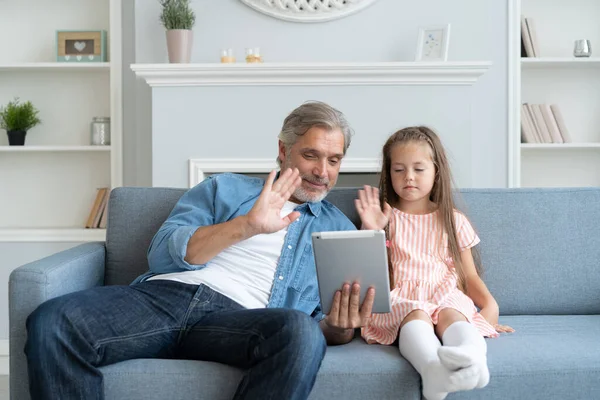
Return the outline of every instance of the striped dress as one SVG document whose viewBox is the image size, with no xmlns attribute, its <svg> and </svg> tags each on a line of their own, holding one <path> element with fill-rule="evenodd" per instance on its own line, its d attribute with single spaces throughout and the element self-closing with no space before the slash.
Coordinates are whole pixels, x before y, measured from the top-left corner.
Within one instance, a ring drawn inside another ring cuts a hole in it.
<svg viewBox="0 0 600 400">
<path fill-rule="evenodd" d="M 394 208 L 389 226 L 390 238 L 390 259 L 393 269 L 394 286 L 390 295 L 392 308 L 390 313 L 373 315 L 368 325 L 361 330 L 363 338 L 369 343 L 392 344 L 397 337 L 400 325 L 404 318 L 413 310 L 422 310 L 430 316 L 433 323 L 437 325 L 439 312 L 445 308 L 456 309 L 464 315 L 470 323 L 474 324 L 482 335 L 488 337 L 498 337 L 497 331 L 478 313 L 472 300 L 457 288 L 457 276 L 453 266 L 453 262 L 445 245 L 442 251 L 448 265 L 441 258 L 438 244 L 440 227 L 437 211 L 423 215 L 408 214 Z M 456 210 L 454 213 L 459 247 L 463 250 L 475 246 L 480 240 L 466 217 Z M 447 244 L 447 234 L 441 239 Z"/>
</svg>

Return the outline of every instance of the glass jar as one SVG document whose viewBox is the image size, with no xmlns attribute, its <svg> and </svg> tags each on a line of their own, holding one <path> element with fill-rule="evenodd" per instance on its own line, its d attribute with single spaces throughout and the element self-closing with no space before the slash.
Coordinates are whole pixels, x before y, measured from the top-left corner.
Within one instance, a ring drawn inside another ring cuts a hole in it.
<svg viewBox="0 0 600 400">
<path fill-rule="evenodd" d="M 251 63 L 255 62 L 254 53 L 254 49 L 252 48 L 247 48 L 246 51 L 246 61 L 247 63 Z"/>
<path fill-rule="evenodd" d="M 233 63 L 235 62 L 235 58 L 233 54 L 233 50 L 231 49 L 222 49 L 221 54 L 221 63 Z"/>
<path fill-rule="evenodd" d="M 93 117 L 91 124 L 91 145 L 110 145 L 110 117 Z"/>
</svg>

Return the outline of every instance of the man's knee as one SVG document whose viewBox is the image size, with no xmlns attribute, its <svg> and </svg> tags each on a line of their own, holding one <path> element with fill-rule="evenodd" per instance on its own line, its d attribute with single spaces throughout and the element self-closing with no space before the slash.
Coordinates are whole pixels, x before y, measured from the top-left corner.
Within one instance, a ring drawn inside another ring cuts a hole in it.
<svg viewBox="0 0 600 400">
<path fill-rule="evenodd" d="M 283 321 L 282 334 L 290 347 L 297 355 L 313 356 L 320 359 L 324 356 L 326 348 L 326 341 L 317 321 L 305 313 L 295 310 L 288 310 L 283 315 Z"/>
<path fill-rule="evenodd" d="M 59 338 L 63 335 L 72 330 L 70 312 L 70 302 L 65 302 L 63 298 L 55 298 L 44 303 L 37 307 L 28 317 L 26 321 L 26 326 L 28 338 L 27 342 L 28 346 L 32 345 L 36 347 L 43 345 Z"/>
</svg>

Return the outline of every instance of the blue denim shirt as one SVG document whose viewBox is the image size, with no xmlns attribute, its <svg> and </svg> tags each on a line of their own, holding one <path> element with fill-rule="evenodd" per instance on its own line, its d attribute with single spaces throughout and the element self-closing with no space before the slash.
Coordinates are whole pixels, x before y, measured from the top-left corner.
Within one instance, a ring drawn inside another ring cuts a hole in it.
<svg viewBox="0 0 600 400">
<path fill-rule="evenodd" d="M 148 251 L 149 272 L 137 278 L 134 283 L 141 282 L 154 275 L 206 268 L 206 264 L 192 265 L 184 260 L 186 253 L 188 241 L 199 227 L 222 223 L 248 213 L 260 194 L 264 184 L 263 179 L 227 173 L 211 176 L 185 193 L 178 202 L 167 219 L 153 238 Z M 319 320 L 323 318 L 321 310 L 311 238 L 312 231 L 356 230 L 354 225 L 338 208 L 326 201 L 300 204 L 294 209 L 302 214 L 295 222 L 289 225 L 273 280 L 273 286 L 267 307 L 276 308 L 293 308 L 304 312 Z"/>
</svg>

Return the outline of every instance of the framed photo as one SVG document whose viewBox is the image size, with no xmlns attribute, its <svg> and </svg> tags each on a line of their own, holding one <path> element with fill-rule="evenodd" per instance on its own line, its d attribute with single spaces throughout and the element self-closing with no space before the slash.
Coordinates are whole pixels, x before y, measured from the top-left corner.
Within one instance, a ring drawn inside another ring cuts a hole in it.
<svg viewBox="0 0 600 400">
<path fill-rule="evenodd" d="M 56 37 L 57 45 L 57 61 L 62 62 L 107 62 L 107 48 L 106 31 L 101 30 L 99 31 L 57 31 Z"/>
<path fill-rule="evenodd" d="M 450 24 L 445 25 L 431 26 L 419 28 L 415 61 L 447 61 L 450 32 Z"/>
</svg>

